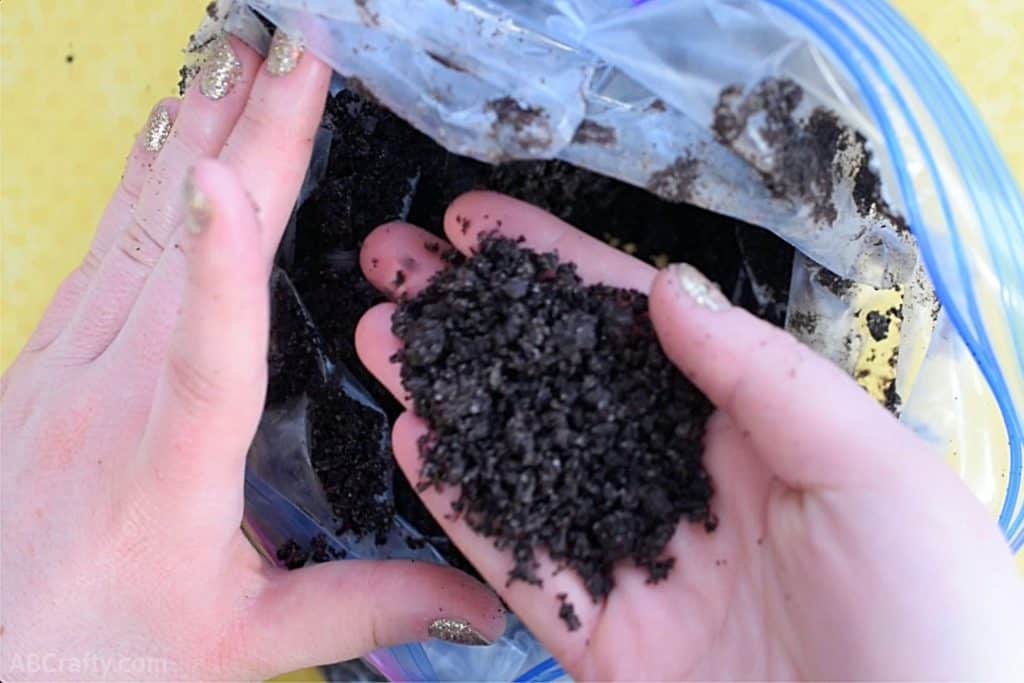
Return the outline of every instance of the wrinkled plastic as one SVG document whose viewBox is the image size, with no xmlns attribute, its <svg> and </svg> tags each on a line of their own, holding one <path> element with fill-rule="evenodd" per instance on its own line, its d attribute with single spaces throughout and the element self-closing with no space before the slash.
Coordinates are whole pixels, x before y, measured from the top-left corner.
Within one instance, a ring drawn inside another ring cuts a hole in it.
<svg viewBox="0 0 1024 683">
<path fill-rule="evenodd" d="M 789 314 L 813 314 L 823 321 L 806 340 L 848 370 L 853 370 L 864 335 L 857 328 L 858 301 L 884 290 L 897 291 L 904 307 L 896 377 L 906 423 L 943 448 L 977 495 L 994 510 L 1014 550 L 1024 545 L 1024 493 L 1021 489 L 1021 428 L 1024 395 L 1024 202 L 980 121 L 931 51 L 882 0 L 459 0 L 249 0 L 251 6 L 291 33 L 303 35 L 311 49 L 449 150 L 488 161 L 556 157 L 648 189 L 669 200 L 690 202 L 771 229 L 807 255 L 795 264 Z M 714 127 L 723 113 L 735 116 L 765 82 L 798 83 L 802 93 L 793 115 L 804 121 L 819 107 L 833 112 L 864 140 L 840 149 L 831 197 L 835 217 L 823 216 L 812 197 L 780 194 L 771 181 L 780 171 L 777 150 L 759 126 L 747 125 L 736 135 L 720 136 Z M 447 678 L 550 680 L 563 675 L 520 627 L 500 647 L 470 652 L 430 643 L 376 654 L 375 661 L 385 674 L 400 679 Z M 279 494 L 271 480 L 251 475 L 253 518 L 272 543 L 283 526 L 313 519 Z M 851 176 L 865 167 L 882 179 L 882 193 L 869 210 L 857 205 Z M 819 281 L 821 265 L 853 282 L 840 296 Z M 914 236 L 900 229 L 898 215 L 906 218 Z"/>
<path fill-rule="evenodd" d="M 330 0 L 257 0 L 252 4 L 284 27 L 314 34 L 310 43 L 342 74 L 360 79 L 384 104 L 453 152 L 488 161 L 555 157 L 654 191 L 670 201 L 683 200 L 772 230 L 833 271 L 856 280 L 881 285 L 905 281 L 915 262 L 912 242 L 883 215 L 858 213 L 853 204 L 851 173 L 839 173 L 845 184 L 835 190 L 836 219 L 811 219 L 812 207 L 800 198 L 776 198 L 761 178 L 778 163 L 751 124 L 730 150 L 716 142 L 710 125 L 721 91 L 732 84 L 753 88 L 765 79 L 785 74 L 805 90 L 798 115 L 823 104 L 864 130 L 869 140 L 878 139 L 839 73 L 833 71 L 816 46 L 780 23 L 756 3 L 656 2 L 624 12 L 630 3 L 543 0 L 446 2 L 387 0 L 359 3 Z M 732 40 L 727 61 L 720 58 L 721 46 Z M 653 40 L 665 26 L 673 26 L 672 35 Z M 308 26 L 310 14 L 320 17 L 313 30 Z M 685 63 L 685 73 L 672 66 Z"/>
<path fill-rule="evenodd" d="M 266 408 L 247 457 L 245 530 L 269 560 L 282 564 L 275 552 L 290 542 L 306 550 L 318 544 L 323 557 L 312 560 L 345 559 L 408 559 L 443 564 L 443 556 L 400 515 L 396 515 L 385 539 L 336 533 L 341 521 L 334 514 L 314 471 L 311 459 L 309 395 L 302 395 Z M 371 654 L 367 659 L 379 671 L 395 680 L 461 680 L 470 671 L 480 680 L 513 680 L 552 659 L 547 652 L 513 616 L 503 637 L 487 648 L 469 648 L 438 641 L 406 645 Z M 323 352 L 316 325 L 284 270 L 277 268 L 271 278 L 274 305 L 301 319 L 301 325 L 312 340 L 318 375 L 313 382 L 331 387 L 378 414 L 381 426 L 380 451 L 382 461 L 392 463 L 386 413 L 346 367 L 331 362 Z M 314 189 L 323 172 L 331 138 L 327 131 L 321 131 L 300 197 L 300 201 Z M 358 268 L 358 260 L 343 253 L 329 255 L 333 267 L 341 269 Z M 289 263 L 289 230 L 278 256 L 279 262 Z M 377 501 L 393 507 L 394 495 L 390 485 Z M 272 331 L 271 348 L 278 342 Z M 273 310 L 275 320 L 282 313 Z"/>
</svg>

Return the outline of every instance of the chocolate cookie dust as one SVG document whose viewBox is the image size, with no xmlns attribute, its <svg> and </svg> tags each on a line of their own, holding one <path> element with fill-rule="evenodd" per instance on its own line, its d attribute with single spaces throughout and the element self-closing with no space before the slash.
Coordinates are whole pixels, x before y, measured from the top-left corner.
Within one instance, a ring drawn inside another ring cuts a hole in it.
<svg viewBox="0 0 1024 683">
<path fill-rule="evenodd" d="M 393 470 L 389 454 L 382 446 L 387 430 L 387 417 L 347 395 L 340 387 L 340 380 L 328 377 L 325 365 L 325 350 L 315 326 L 286 275 L 278 269 L 272 278 L 272 332 L 269 345 L 267 407 L 281 407 L 301 397 L 306 397 L 307 436 L 312 465 L 338 521 L 335 532 L 382 537 L 391 526 L 394 510 L 380 499 L 390 486 Z"/>
<path fill-rule="evenodd" d="M 440 239 L 443 215 L 452 200 L 471 189 L 492 189 L 529 201 L 599 238 L 607 236 L 635 246 L 637 257 L 645 260 L 688 261 L 717 281 L 740 304 L 780 325 L 785 319 L 794 250 L 769 232 L 692 206 L 665 202 L 641 189 L 558 162 L 519 162 L 494 166 L 451 154 L 362 93 L 344 90 L 329 100 L 322 124 L 333 137 L 322 178 L 299 210 L 276 258 L 284 282 L 274 287 L 268 406 L 272 408 L 307 397 L 311 460 L 339 520 L 354 519 L 365 507 L 381 511 L 341 528 L 374 537 L 388 530 L 390 513 L 376 493 L 391 486 L 395 510 L 453 565 L 473 570 L 438 526 L 403 475 L 391 466 L 392 454 L 378 445 L 385 426 L 360 404 L 339 393 L 337 378 L 328 381 L 324 363 L 352 374 L 393 420 L 402 408 L 357 359 L 353 341 L 355 327 L 362 314 L 384 297 L 369 284 L 357 266 L 358 250 L 368 233 L 382 223 L 402 218 L 433 231 Z M 498 217 L 480 217 L 486 228 L 498 227 Z M 406 277 L 418 266 L 414 263 L 400 267 Z M 331 410 L 317 409 L 323 395 Z M 343 484 L 352 471 L 351 486 Z"/>
<path fill-rule="evenodd" d="M 876 341 L 882 341 L 888 336 L 890 324 L 889 318 L 880 312 L 876 311 L 869 311 L 866 317 L 866 324 L 871 337 Z"/>
<path fill-rule="evenodd" d="M 872 166 L 866 138 L 841 122 L 833 111 L 817 106 L 802 120 L 796 113 L 804 98 L 803 88 L 788 78 L 768 78 L 757 84 L 746 95 L 740 85 L 731 85 L 722 90 L 715 108 L 711 130 L 720 144 L 736 149 L 738 140 L 745 132 L 755 137 L 770 151 L 750 160 L 762 175 L 766 188 L 776 196 L 809 205 L 813 220 L 830 226 L 838 217 L 833 194 L 841 174 L 848 175 L 853 181 L 853 199 L 859 213 L 865 217 L 875 216 L 886 219 L 897 232 L 908 232 L 908 227 L 904 219 L 893 211 L 881 195 L 881 179 Z M 841 151 L 848 160 L 840 164 L 838 157 Z"/>
<path fill-rule="evenodd" d="M 656 195 L 670 202 L 686 202 L 692 198 L 693 187 L 699 175 L 699 160 L 686 157 L 680 157 L 671 165 L 651 175 L 647 188 Z"/>
<path fill-rule="evenodd" d="M 710 533 L 718 523 L 709 506 L 713 486 L 702 463 L 702 437 L 712 404 L 667 360 L 654 334 L 645 293 L 599 285 L 583 285 L 573 264 L 559 263 L 555 254 L 537 254 L 506 238 L 487 236 L 472 257 L 448 256 L 450 267 L 434 276 L 421 294 L 400 301 L 391 328 L 404 345 L 392 360 L 401 364 L 401 378 L 416 413 L 426 421 L 431 433 L 419 442 L 423 463 L 419 488 L 458 486 L 458 496 L 452 507 L 475 530 L 515 557 L 508 580 L 542 584 L 536 552 L 543 548 L 558 566 L 575 569 L 593 599 L 602 600 L 614 588 L 613 568 L 626 559 L 645 569 L 651 584 L 666 577 L 676 560 L 664 551 L 680 519 L 703 524 Z M 580 625 L 564 598 L 560 613 L 570 630 Z"/>
<path fill-rule="evenodd" d="M 278 547 L 275 554 L 278 561 L 288 569 L 293 570 L 303 567 L 309 562 L 316 564 L 339 559 L 344 559 L 347 555 L 346 551 L 333 549 L 324 533 L 318 533 L 309 540 L 308 544 L 302 544 L 294 539 L 288 539 Z"/>
<path fill-rule="evenodd" d="M 560 593 L 556 596 L 560 603 L 558 615 L 569 631 L 574 631 L 580 628 L 582 624 L 575 612 L 574 604 L 567 601 L 567 593 Z"/>
<path fill-rule="evenodd" d="M 505 97 L 487 102 L 487 110 L 493 113 L 494 119 L 490 134 L 496 139 L 503 142 L 502 147 L 513 145 L 526 152 L 535 152 L 550 147 L 554 139 L 554 133 L 549 116 L 543 109 L 524 105 L 513 97 Z"/>
</svg>

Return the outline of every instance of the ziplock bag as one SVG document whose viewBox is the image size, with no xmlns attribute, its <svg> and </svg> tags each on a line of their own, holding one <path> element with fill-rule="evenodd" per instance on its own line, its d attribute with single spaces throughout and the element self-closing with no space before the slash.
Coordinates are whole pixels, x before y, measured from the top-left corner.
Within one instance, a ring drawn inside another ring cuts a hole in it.
<svg viewBox="0 0 1024 683">
<path fill-rule="evenodd" d="M 769 229 L 801 250 L 793 272 L 787 328 L 851 372 L 883 373 L 878 389 L 904 422 L 941 447 L 977 495 L 993 510 L 1014 550 L 1024 545 L 1021 426 L 1024 396 L 1024 202 L 977 116 L 934 55 L 892 10 L 879 0 L 452 0 L 250 0 L 249 7 L 306 42 L 309 48 L 392 110 L 451 151 L 486 161 L 555 158 L 640 186 L 667 200 L 692 203 Z M 492 647 L 474 651 L 433 642 L 376 653 L 371 660 L 387 676 L 404 680 L 445 679 L 555 680 L 565 674 L 516 623 L 507 638 Z M 388 545 L 362 550 L 327 532 L 296 493 L 283 492 L 273 475 L 253 467 L 248 478 L 248 524 L 271 547 L 283 538 L 324 533 L 330 544 L 350 552 L 388 553 Z M 883 334 L 877 334 L 868 310 L 890 311 Z M 878 337 L 887 341 L 884 362 L 879 362 Z"/>
</svg>

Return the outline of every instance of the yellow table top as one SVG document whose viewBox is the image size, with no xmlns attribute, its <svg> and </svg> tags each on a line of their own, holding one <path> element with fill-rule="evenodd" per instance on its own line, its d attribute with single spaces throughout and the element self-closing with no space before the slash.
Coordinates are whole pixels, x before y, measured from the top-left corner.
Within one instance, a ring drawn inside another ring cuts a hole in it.
<svg viewBox="0 0 1024 683">
<path fill-rule="evenodd" d="M 59 282 L 82 259 L 105 202 L 115 186 L 135 133 L 141 128 L 152 104 L 160 97 L 175 94 L 182 47 L 202 16 L 206 1 L 130 3 L 117 0 L 9 0 L 0 4 L 0 246 L 2 257 L 0 296 L 0 367 L 7 367 L 33 328 Z M 1020 135 L 1024 110 L 1024 47 L 1019 27 L 1024 26 L 1024 4 L 1018 0 L 978 0 L 937 3 L 933 0 L 895 0 L 895 4 L 940 52 L 977 105 L 1020 182 L 1024 185 L 1024 136 Z"/>
</svg>

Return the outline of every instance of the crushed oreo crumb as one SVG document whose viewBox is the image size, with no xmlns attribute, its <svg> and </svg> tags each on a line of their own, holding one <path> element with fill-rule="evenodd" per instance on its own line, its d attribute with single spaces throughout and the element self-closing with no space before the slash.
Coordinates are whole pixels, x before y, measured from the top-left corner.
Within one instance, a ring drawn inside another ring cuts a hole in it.
<svg viewBox="0 0 1024 683">
<path fill-rule="evenodd" d="M 297 569 L 305 565 L 309 557 L 309 553 L 304 549 L 294 540 L 288 540 L 279 547 L 276 552 L 276 557 L 287 569 L 292 570 Z"/>
<path fill-rule="evenodd" d="M 565 623 L 567 630 L 571 632 L 579 629 L 582 624 L 575 612 L 574 604 L 568 601 L 566 593 L 560 593 L 556 596 L 560 603 L 558 614 L 559 618 Z"/>
<path fill-rule="evenodd" d="M 471 258 L 449 253 L 450 268 L 438 273 L 418 296 L 401 302 L 393 318 L 393 330 L 404 345 L 392 360 L 401 363 L 402 384 L 431 431 L 419 444 L 423 463 L 419 487 L 459 486 L 453 511 L 515 558 L 509 579 L 538 584 L 536 551 L 543 547 L 558 566 L 576 570 L 594 600 L 605 598 L 613 587 L 612 568 L 625 559 L 647 570 L 651 582 L 662 579 L 673 566 L 663 551 L 681 518 L 713 529 L 718 522 L 708 506 L 713 487 L 702 462 L 702 437 L 712 406 L 671 364 L 656 341 L 643 293 L 600 285 L 584 286 L 572 264 L 559 263 L 555 254 L 537 254 L 508 239 L 487 235 Z"/>
<path fill-rule="evenodd" d="M 687 202 L 692 199 L 694 182 L 698 179 L 700 162 L 696 158 L 680 157 L 669 166 L 652 174 L 648 182 L 647 189 L 659 197 L 667 201 L 676 203 Z"/>
<path fill-rule="evenodd" d="M 578 144 L 592 144 L 600 146 L 613 146 L 617 141 L 617 136 L 615 130 L 610 127 L 602 125 L 590 119 L 584 119 L 576 130 L 572 142 Z"/>
<path fill-rule="evenodd" d="M 877 311 L 870 311 L 866 317 L 866 323 L 871 337 L 876 341 L 882 341 L 888 336 L 890 321 L 889 317 Z"/>
</svg>

